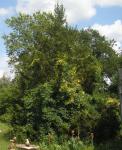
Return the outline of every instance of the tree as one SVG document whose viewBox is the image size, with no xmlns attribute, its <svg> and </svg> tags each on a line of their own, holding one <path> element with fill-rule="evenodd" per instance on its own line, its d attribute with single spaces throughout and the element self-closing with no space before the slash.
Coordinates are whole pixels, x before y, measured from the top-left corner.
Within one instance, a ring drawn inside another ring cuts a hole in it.
<svg viewBox="0 0 122 150">
<path fill-rule="evenodd" d="M 99 99 L 96 95 L 101 94 L 101 98 L 105 94 L 107 98 L 111 90 L 104 80 L 106 76 L 111 79 L 115 75 L 118 64 L 118 57 L 112 48 L 112 42 L 107 40 L 96 31 L 89 29 L 80 31 L 76 28 L 70 27 L 66 21 L 64 7 L 61 5 L 57 4 L 54 11 L 54 14 L 37 12 L 31 15 L 20 14 L 16 17 L 9 18 L 6 22 L 13 31 L 9 34 L 4 36 L 7 48 L 7 52 L 10 59 L 9 63 L 15 68 L 14 90 L 16 91 L 16 96 L 14 96 L 12 103 L 12 117 L 11 122 L 16 132 L 19 131 L 34 140 L 35 136 L 37 140 L 44 134 L 48 134 L 48 132 L 52 132 L 59 136 L 62 135 L 69 134 L 74 127 L 77 134 L 80 129 L 80 136 L 86 137 L 90 132 L 94 131 L 94 129 L 100 116 L 99 105 L 102 98 Z"/>
</svg>

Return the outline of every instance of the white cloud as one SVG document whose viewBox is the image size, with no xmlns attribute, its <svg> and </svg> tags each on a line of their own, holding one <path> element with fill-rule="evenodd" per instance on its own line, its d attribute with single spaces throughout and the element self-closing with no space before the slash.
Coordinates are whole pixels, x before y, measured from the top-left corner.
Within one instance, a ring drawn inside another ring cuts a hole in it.
<svg viewBox="0 0 122 150">
<path fill-rule="evenodd" d="M 96 5 L 103 6 L 122 6 L 122 0 L 93 0 Z"/>
<path fill-rule="evenodd" d="M 16 11 L 18 12 L 27 13 L 31 14 L 30 13 L 40 10 L 41 11 L 52 11 L 54 9 L 55 1 L 56 0 L 18 0 L 17 2 Z"/>
<path fill-rule="evenodd" d="M 79 0 L 75 1 L 73 0 L 69 0 L 65 1 L 67 0 L 62 0 L 62 4 L 63 3 L 66 10 L 66 12 L 67 18 L 70 23 L 76 23 L 76 22 L 84 19 L 88 19 L 92 17 L 96 14 L 96 8 L 95 10 L 94 5 L 91 0 Z"/>
<path fill-rule="evenodd" d="M 122 0 L 17 0 L 17 4 L 16 9 L 17 12 L 30 13 L 34 12 L 38 10 L 45 11 L 53 11 L 55 3 L 58 2 L 64 3 L 63 4 L 66 9 L 66 14 L 67 18 L 70 23 L 75 23 L 83 19 L 88 19 L 92 17 L 96 14 L 96 6 L 104 7 L 115 6 L 122 6 Z"/>
<path fill-rule="evenodd" d="M 9 73 L 8 62 L 7 64 L 8 58 L 7 56 L 1 56 L 0 59 L 0 79 L 3 75 L 4 74 L 8 74 Z"/>
<path fill-rule="evenodd" d="M 12 13 L 14 12 L 12 11 L 14 11 L 12 7 L 8 7 L 10 8 L 0 8 L 0 16 L 4 16 L 9 15 Z"/>
<path fill-rule="evenodd" d="M 88 19 L 95 15 L 96 13 L 96 11 L 94 7 L 93 6 L 92 0 L 75 0 L 77 1 L 71 0 L 59 0 L 59 2 L 63 4 L 65 9 L 66 9 L 66 13 L 67 19 L 70 23 L 76 23 L 76 22 L 81 20 L 82 19 Z M 28 13 L 30 14 L 31 13 L 39 10 L 44 11 L 50 11 L 52 12 L 57 1 L 55 0 L 18 0 L 17 3 L 16 10 L 17 12 Z"/>
<path fill-rule="evenodd" d="M 15 76 L 14 69 L 9 67 L 8 63 L 9 59 L 5 54 L 4 56 L 0 56 L 0 78 L 4 76 L 3 75 L 7 76 L 11 79 L 13 79 Z"/>
<path fill-rule="evenodd" d="M 120 51 L 120 47 L 122 47 L 122 21 L 120 20 L 118 20 L 113 23 L 114 24 L 106 25 L 94 24 L 92 27 L 92 29 L 94 29 L 98 30 L 100 34 L 105 36 L 110 39 L 113 39 L 118 42 L 114 45 L 114 48 L 116 51 Z"/>
</svg>

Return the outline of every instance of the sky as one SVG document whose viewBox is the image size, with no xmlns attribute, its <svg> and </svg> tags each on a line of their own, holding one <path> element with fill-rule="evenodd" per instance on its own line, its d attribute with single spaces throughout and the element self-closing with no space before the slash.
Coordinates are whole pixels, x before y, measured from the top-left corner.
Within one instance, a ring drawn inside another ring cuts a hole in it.
<svg viewBox="0 0 122 150">
<path fill-rule="evenodd" d="M 10 76 L 11 76 L 10 69 L 7 62 L 8 62 L 9 58 L 7 57 L 6 50 L 2 36 L 5 34 L 9 34 L 10 30 L 5 23 L 6 19 L 16 15 L 20 12 L 22 13 L 31 14 L 36 11 L 40 11 L 53 12 L 54 7 L 57 2 L 61 3 L 64 5 L 66 13 L 66 17 L 68 21 L 69 25 L 76 26 L 80 29 L 90 27 L 99 31 L 100 34 L 106 36 L 107 39 L 113 39 L 117 42 L 116 43 L 113 48 L 119 53 L 122 48 L 122 0 L 5 0 L 1 0 L 0 3 L 0 77 L 2 77 L 4 73 Z"/>
</svg>

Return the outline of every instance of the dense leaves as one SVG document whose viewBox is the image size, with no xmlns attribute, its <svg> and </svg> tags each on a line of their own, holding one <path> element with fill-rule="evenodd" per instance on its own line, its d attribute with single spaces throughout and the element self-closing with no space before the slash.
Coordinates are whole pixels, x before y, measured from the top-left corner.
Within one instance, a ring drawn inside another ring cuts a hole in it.
<svg viewBox="0 0 122 150">
<path fill-rule="evenodd" d="M 54 14 L 37 12 L 32 15 L 28 15 L 20 14 L 16 17 L 12 17 L 6 21 L 7 24 L 12 30 L 10 34 L 4 36 L 5 41 L 9 58 L 9 63 L 14 67 L 15 73 L 15 79 L 12 81 L 11 90 L 6 89 L 8 94 L 12 95 L 9 102 L 11 109 L 11 121 L 15 134 L 20 133 L 34 140 L 36 139 L 40 140 L 43 136 L 49 133 L 53 134 L 59 137 L 61 136 L 68 137 L 72 136 L 77 137 L 88 138 L 93 131 L 99 142 L 105 133 L 108 140 L 110 136 L 115 137 L 120 128 L 119 111 L 118 107 L 110 107 L 107 103 L 108 97 L 118 97 L 115 88 L 117 84 L 116 80 L 117 76 L 117 69 L 121 62 L 120 56 L 118 56 L 112 48 L 113 42 L 108 40 L 97 32 L 91 29 L 79 30 L 76 28 L 70 27 L 66 21 L 65 12 L 62 5 L 57 4 L 54 11 Z M 2 101 L 7 102 L 6 92 L 4 100 L 0 97 Z M 107 79 L 111 80 L 111 84 L 107 84 Z M 104 133 L 100 132 L 102 127 L 104 127 Z M 112 121 L 116 119 L 116 123 Z M 72 131 L 74 131 L 74 135 L 72 135 Z M 114 131 L 111 136 L 111 131 Z M 108 132 L 106 134 L 106 127 Z M 114 100 L 118 103 L 118 100 Z"/>
</svg>

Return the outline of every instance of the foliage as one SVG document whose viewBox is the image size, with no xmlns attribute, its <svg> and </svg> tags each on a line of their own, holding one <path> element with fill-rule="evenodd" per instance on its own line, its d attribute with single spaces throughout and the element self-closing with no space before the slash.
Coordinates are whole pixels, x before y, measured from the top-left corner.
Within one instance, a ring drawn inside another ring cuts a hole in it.
<svg viewBox="0 0 122 150">
<path fill-rule="evenodd" d="M 73 139 L 68 140 L 70 141 L 65 141 L 65 142 L 61 144 L 55 143 L 50 144 L 50 145 L 45 144 L 44 142 L 40 144 L 40 148 L 46 150 L 82 150 L 80 149 L 85 150 L 94 150 L 94 147 L 91 145 L 86 145 L 81 141 L 79 141 L 73 138 Z"/>
<path fill-rule="evenodd" d="M 96 141 L 102 141 L 106 140 L 106 141 L 111 139 L 111 140 L 118 136 L 118 131 L 120 131 L 120 127 L 121 121 L 119 113 L 119 112 L 118 108 L 119 109 L 117 100 L 110 98 L 109 98 L 106 104 L 106 107 L 102 110 L 101 115 L 101 116 L 100 120 L 99 120 L 97 125 L 95 129 L 96 137 L 95 135 Z"/>
<path fill-rule="evenodd" d="M 1 150 L 5 150 L 8 149 L 9 141 L 10 136 L 9 132 L 10 134 L 11 129 L 10 125 L 0 122 L 0 132 L 1 130 L 0 135 L 0 148 Z"/>
<path fill-rule="evenodd" d="M 97 31 L 91 29 L 83 30 L 79 30 L 68 25 L 65 15 L 65 11 L 62 5 L 57 4 L 54 11 L 54 14 L 37 12 L 31 15 L 20 14 L 16 17 L 12 17 L 6 21 L 7 25 L 13 30 L 9 34 L 4 36 L 7 49 L 7 53 L 9 58 L 9 64 L 13 66 L 15 71 L 15 78 L 10 82 L 10 86 L 5 88 L 5 92 L 0 91 L 1 115 L 9 113 L 9 120 L 13 128 L 13 132 L 20 137 L 24 136 L 29 138 L 32 140 L 39 140 L 50 133 L 55 135 L 57 137 L 71 137 L 71 136 L 85 139 L 89 139 L 91 133 L 94 133 L 96 141 L 100 142 L 106 133 L 106 140 L 110 140 L 110 136 L 115 139 L 120 129 L 120 121 L 118 105 L 108 104 L 108 98 L 116 99 L 117 104 L 118 99 L 116 87 L 117 85 L 117 69 L 121 64 L 121 57 L 117 55 L 113 49 L 112 50 L 113 41 L 109 41 L 104 37 L 100 35 Z M 107 84 L 106 80 L 107 78 L 111 80 L 111 84 Z M 105 131 L 101 134 L 101 130 L 103 126 Z M 114 131 L 111 135 L 111 131 Z M 74 132 L 72 136 L 72 131 Z"/>
</svg>

